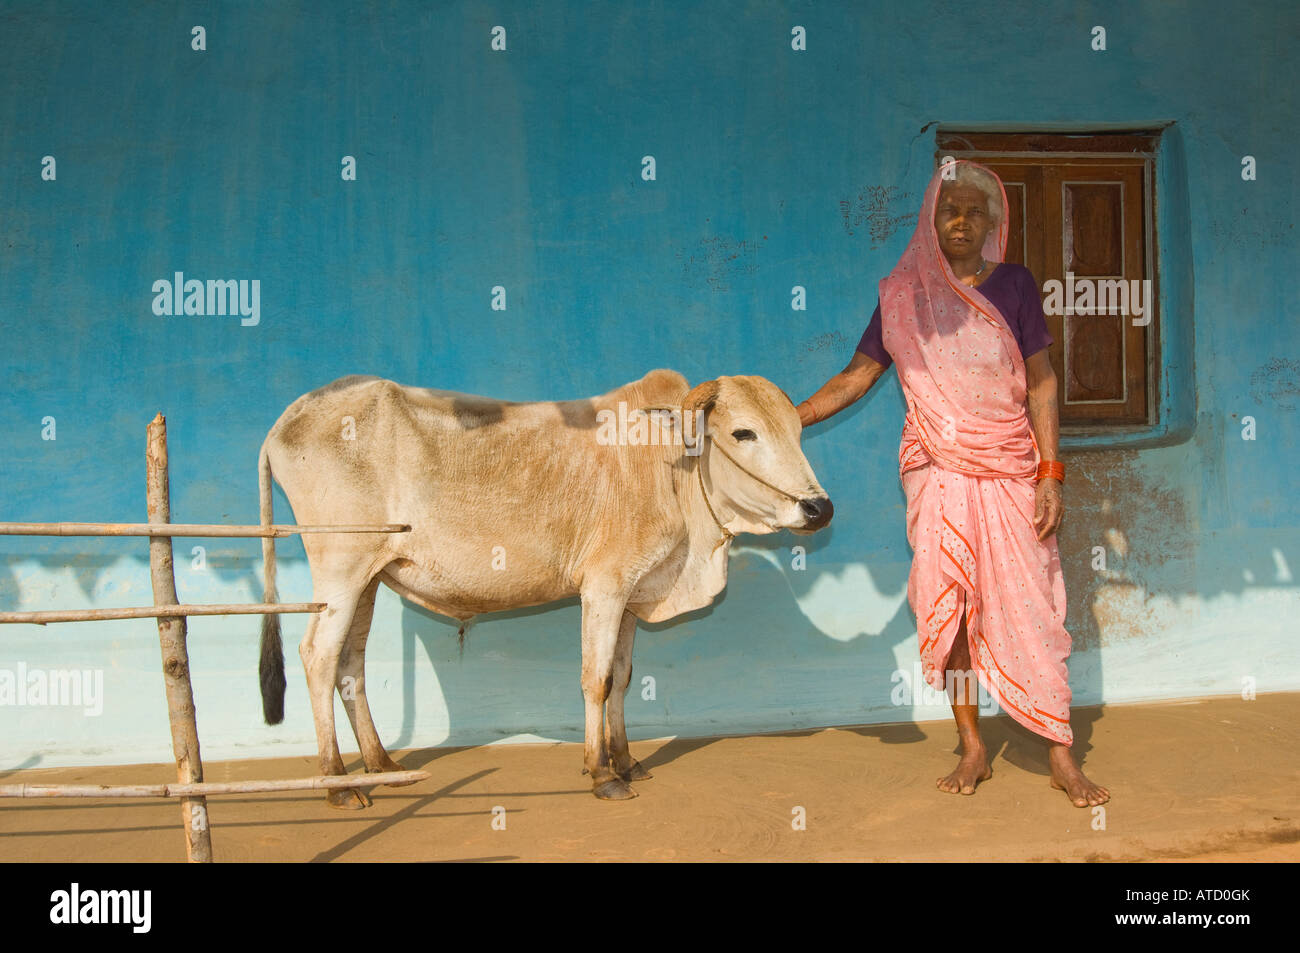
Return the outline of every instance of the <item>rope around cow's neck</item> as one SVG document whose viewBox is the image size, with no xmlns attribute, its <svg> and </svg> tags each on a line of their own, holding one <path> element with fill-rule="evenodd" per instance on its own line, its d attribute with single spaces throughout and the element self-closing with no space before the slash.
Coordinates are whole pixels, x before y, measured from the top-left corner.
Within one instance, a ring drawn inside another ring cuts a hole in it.
<svg viewBox="0 0 1300 953">
<path fill-rule="evenodd" d="M 709 514 L 724 535 L 713 547 L 714 552 L 725 543 L 734 538 L 735 534 L 725 527 L 711 505 L 703 480 L 702 453 L 697 460 L 696 466 L 697 476 L 703 500 Z M 729 454 L 719 442 L 713 441 L 713 445 L 735 466 L 747 475 L 764 486 L 782 495 L 795 502 L 799 502 L 799 497 L 775 486 L 751 471 Z M 673 412 L 674 408 L 658 407 L 644 407 L 643 411 Z M 706 433 L 703 438 L 708 440 L 711 436 Z"/>
<path fill-rule="evenodd" d="M 696 467 L 698 480 L 702 498 L 707 510 L 723 534 L 711 551 L 715 552 L 721 546 L 734 538 L 735 534 L 725 527 L 716 514 L 711 505 L 703 482 L 701 461 L 697 460 Z"/>
</svg>

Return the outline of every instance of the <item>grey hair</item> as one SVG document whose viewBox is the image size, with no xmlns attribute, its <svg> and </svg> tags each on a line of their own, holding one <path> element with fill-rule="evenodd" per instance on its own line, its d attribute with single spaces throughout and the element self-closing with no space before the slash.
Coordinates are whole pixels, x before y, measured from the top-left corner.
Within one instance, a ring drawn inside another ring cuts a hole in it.
<svg viewBox="0 0 1300 953">
<path fill-rule="evenodd" d="M 955 178 L 945 180 L 941 186 L 941 190 L 959 185 L 977 188 L 986 195 L 990 218 L 994 222 L 1001 222 L 1004 213 L 999 185 L 995 178 L 988 172 L 983 169 L 975 167 L 968 163 L 958 164 Z"/>
</svg>

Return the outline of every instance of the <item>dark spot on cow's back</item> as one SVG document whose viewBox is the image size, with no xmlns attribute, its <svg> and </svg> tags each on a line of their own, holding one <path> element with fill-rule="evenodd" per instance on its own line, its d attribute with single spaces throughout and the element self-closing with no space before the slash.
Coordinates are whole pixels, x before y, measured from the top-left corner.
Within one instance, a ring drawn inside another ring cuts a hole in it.
<svg viewBox="0 0 1300 953">
<path fill-rule="evenodd" d="M 557 406 L 565 426 L 577 429 L 590 429 L 596 426 L 596 411 L 595 402 L 592 398 L 557 402 Z"/>
<path fill-rule="evenodd" d="M 452 409 L 458 424 L 465 429 L 473 429 L 501 422 L 504 417 L 503 402 L 473 395 L 459 395 L 452 399 Z"/>
<path fill-rule="evenodd" d="M 349 409 L 338 410 L 337 421 L 329 422 L 322 416 L 321 408 L 322 402 L 332 407 L 341 407 L 345 405 L 333 401 L 323 402 L 324 397 L 371 382 L 383 381 L 379 377 L 362 375 L 351 375 L 334 381 L 297 399 L 288 409 L 279 422 L 277 431 L 278 437 L 283 445 L 296 449 L 311 445 L 313 436 L 323 427 L 327 433 L 336 423 L 340 434 L 343 426 L 343 416 L 348 415 L 356 416 L 357 412 Z"/>
<path fill-rule="evenodd" d="M 306 443 L 310 428 L 309 416 L 299 412 L 280 423 L 277 433 L 280 442 L 285 446 L 292 449 L 298 449 Z"/>
</svg>

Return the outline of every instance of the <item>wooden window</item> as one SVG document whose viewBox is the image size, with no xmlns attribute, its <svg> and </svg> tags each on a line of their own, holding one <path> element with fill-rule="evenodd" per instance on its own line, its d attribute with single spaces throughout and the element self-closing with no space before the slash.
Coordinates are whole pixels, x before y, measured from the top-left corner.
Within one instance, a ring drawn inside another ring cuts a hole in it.
<svg viewBox="0 0 1300 953">
<path fill-rule="evenodd" d="M 1153 208 L 1154 161 L 1158 132 L 1072 134 L 1000 133 L 943 129 L 936 137 L 936 163 L 946 156 L 969 158 L 990 168 L 1002 178 L 1008 196 L 1009 235 L 1006 259 L 1030 268 L 1044 296 L 1047 324 L 1055 342 L 1048 353 L 1057 378 L 1062 433 L 1093 433 L 1099 430 L 1145 427 L 1156 421 L 1158 327 Z M 1050 296 L 1051 282 L 1060 282 L 1057 297 Z"/>
</svg>

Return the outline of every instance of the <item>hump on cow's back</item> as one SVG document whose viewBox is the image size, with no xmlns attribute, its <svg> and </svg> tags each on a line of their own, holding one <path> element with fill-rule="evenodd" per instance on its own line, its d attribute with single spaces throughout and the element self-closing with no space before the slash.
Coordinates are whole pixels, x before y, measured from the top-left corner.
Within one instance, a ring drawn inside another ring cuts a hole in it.
<svg viewBox="0 0 1300 953">
<path fill-rule="evenodd" d="M 640 406 L 664 406 L 675 407 L 680 405 L 682 399 L 689 390 L 689 384 L 686 378 L 675 370 L 661 368 L 650 371 L 640 379 L 617 388 L 605 395 L 616 403 L 618 399 L 628 400 Z"/>
<path fill-rule="evenodd" d="M 603 393 L 592 396 L 525 405 L 550 420 L 557 409 L 565 426 L 578 429 L 589 429 L 597 426 L 600 413 L 605 412 L 618 413 L 619 404 L 625 405 L 624 414 L 645 407 L 677 407 L 688 390 L 687 381 L 679 372 L 656 368 L 637 380 L 623 384 Z"/>
<path fill-rule="evenodd" d="M 353 374 L 339 378 L 311 392 L 304 396 L 323 396 L 358 385 L 370 382 L 380 381 L 384 379 L 374 375 Z"/>
</svg>

